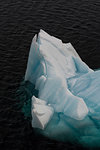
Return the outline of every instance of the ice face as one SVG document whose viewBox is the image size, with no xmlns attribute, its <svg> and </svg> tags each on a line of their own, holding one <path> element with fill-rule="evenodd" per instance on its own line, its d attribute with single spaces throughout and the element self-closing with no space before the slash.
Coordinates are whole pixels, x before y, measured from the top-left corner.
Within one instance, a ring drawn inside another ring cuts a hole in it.
<svg viewBox="0 0 100 150">
<path fill-rule="evenodd" d="M 32 127 L 41 128 L 39 129 L 44 129 L 47 124 L 50 120 L 54 112 L 53 108 L 51 107 L 49 106 L 51 105 L 46 105 L 46 101 L 42 100 L 39 99 L 34 96 L 32 98 L 32 112 L 31 110 L 32 116 Z"/>
<path fill-rule="evenodd" d="M 75 95 L 69 90 L 67 82 L 69 78 L 76 76 L 80 74 L 84 74 L 89 72 L 93 72 L 93 70 L 88 67 L 81 59 L 75 50 L 71 43 L 64 43 L 59 39 L 55 37 L 50 35 L 41 29 L 38 35 L 38 36 L 38 39 L 36 35 L 35 35 L 32 41 L 30 49 L 27 67 L 25 75 L 25 80 L 29 80 L 31 83 L 35 84 L 35 88 L 38 89 L 39 93 L 38 101 L 42 101 L 42 100 L 46 102 L 46 104 L 34 104 L 34 107 L 32 107 L 32 118 L 33 118 L 32 122 L 32 126 L 35 127 L 41 128 L 43 129 L 49 121 L 53 114 L 53 111 L 58 112 L 63 112 L 64 114 L 65 115 L 78 120 L 82 120 L 88 113 L 88 108 L 86 104 L 82 98 Z M 43 109 L 43 114 L 39 112 L 42 112 Z M 52 106 L 47 106 L 49 104 Z M 74 80 L 71 82 L 75 82 Z"/>
</svg>

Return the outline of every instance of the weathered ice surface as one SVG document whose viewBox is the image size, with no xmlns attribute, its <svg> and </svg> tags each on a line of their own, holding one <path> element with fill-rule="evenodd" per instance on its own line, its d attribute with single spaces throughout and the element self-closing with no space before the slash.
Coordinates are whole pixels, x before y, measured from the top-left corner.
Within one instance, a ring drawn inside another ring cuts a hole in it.
<svg viewBox="0 0 100 150">
<path fill-rule="evenodd" d="M 100 70 L 94 71 L 87 66 L 82 60 L 77 53 L 71 43 L 64 43 L 59 39 L 55 37 L 50 35 L 41 29 L 37 37 L 36 34 L 32 41 L 30 50 L 29 54 L 27 67 L 24 80 L 29 82 L 35 85 L 35 89 L 38 90 L 38 98 L 36 98 L 34 94 L 31 98 L 31 105 L 29 109 L 31 109 L 32 121 L 32 127 L 42 129 L 40 132 L 41 133 L 49 138 L 64 141 L 76 142 L 89 147 L 90 146 L 94 147 L 96 146 L 100 146 L 99 142 L 100 140 L 100 99 Z M 69 134 L 72 136 L 67 136 Z"/>
<path fill-rule="evenodd" d="M 1 149 L 14 150 L 24 150 L 41 149 L 45 150 L 56 149 L 80 149 L 80 146 L 78 144 L 74 144 L 58 142 L 44 138 L 41 136 L 35 136 L 35 133 L 29 121 L 25 120 L 20 108 L 18 110 L 16 104 L 18 101 L 15 97 L 15 93 L 20 83 L 23 79 L 27 64 L 28 57 L 31 41 L 34 35 L 38 33 L 40 29 L 44 30 L 48 33 L 54 36 L 59 38 L 65 43 L 71 42 L 74 47 L 82 59 L 90 68 L 95 69 L 100 68 L 100 49 L 99 51 L 100 45 L 100 1 L 98 0 L 62 0 L 53 1 L 51 0 L 36 0 L 38 1 L 30 0 L 16 0 L 12 1 L 8 0 L 0 0 L 0 143 Z M 23 95 L 33 95 L 30 87 L 30 92 L 26 90 L 28 85 L 29 84 L 21 84 L 22 92 Z"/>
<path fill-rule="evenodd" d="M 36 36 L 33 38 L 29 55 L 28 63 L 26 72 L 25 77 L 26 82 L 27 80 L 34 84 L 39 92 L 39 99 L 45 100 L 48 104 L 50 103 L 53 108 L 55 112 L 62 112 L 66 115 L 70 117 L 78 120 L 82 120 L 88 113 L 88 109 L 83 99 L 82 98 L 72 94 L 69 89 L 68 86 L 67 82 L 69 78 L 79 76 L 79 77 L 85 74 L 93 71 L 82 61 L 73 47 L 70 43 L 64 44 L 61 40 L 49 35 L 45 31 L 41 30 L 39 31 L 37 42 L 36 40 Z M 42 112 L 46 108 L 42 108 L 43 106 L 41 105 Z M 50 117 L 48 115 L 48 122 Z M 34 119 L 34 115 L 32 118 Z M 72 84 L 74 83 L 73 81 Z"/>
</svg>

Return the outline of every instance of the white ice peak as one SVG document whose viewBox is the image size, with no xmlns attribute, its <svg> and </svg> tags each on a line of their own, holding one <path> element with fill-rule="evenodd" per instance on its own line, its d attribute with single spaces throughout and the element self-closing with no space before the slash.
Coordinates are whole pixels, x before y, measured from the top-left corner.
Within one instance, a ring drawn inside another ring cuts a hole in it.
<svg viewBox="0 0 100 150">
<path fill-rule="evenodd" d="M 79 73 L 91 72 L 92 71 L 81 59 L 73 47 L 71 43 L 64 43 L 59 39 L 55 37 L 50 35 L 41 29 L 38 35 L 38 39 L 36 35 L 35 35 L 32 41 L 32 42 L 29 55 L 27 68 L 25 76 L 25 80 L 28 80 L 34 84 L 35 84 L 35 88 L 39 91 L 39 96 L 38 98 L 32 97 L 32 126 L 35 127 L 39 128 L 44 129 L 47 124 L 50 120 L 54 112 L 63 112 L 65 115 L 73 118 L 79 120 L 83 119 L 87 114 L 88 113 L 88 109 L 83 99 L 72 94 L 68 88 L 67 82 L 68 78 L 72 77 L 78 74 Z M 73 82 L 75 82 L 74 79 Z"/>
</svg>

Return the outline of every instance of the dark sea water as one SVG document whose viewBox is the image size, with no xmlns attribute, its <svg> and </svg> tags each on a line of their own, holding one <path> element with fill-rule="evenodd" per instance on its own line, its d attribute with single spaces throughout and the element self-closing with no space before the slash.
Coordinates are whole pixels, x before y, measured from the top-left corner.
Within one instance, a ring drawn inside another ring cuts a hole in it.
<svg viewBox="0 0 100 150">
<path fill-rule="evenodd" d="M 30 46 L 32 39 L 35 34 L 39 32 L 39 29 L 43 29 L 50 34 L 59 38 L 64 42 L 71 42 L 74 47 L 84 62 L 86 62 L 90 68 L 95 69 L 100 68 L 100 0 L 38 0 L 0 0 L 0 150 L 50 150 L 54 149 L 61 150 L 72 150 L 83 149 L 81 146 L 68 143 L 59 142 L 51 140 L 35 134 L 34 130 L 31 126 L 30 121 L 26 120 L 21 110 L 17 108 L 16 103 L 19 103 L 16 99 L 15 93 L 23 79 L 25 73 Z"/>
</svg>

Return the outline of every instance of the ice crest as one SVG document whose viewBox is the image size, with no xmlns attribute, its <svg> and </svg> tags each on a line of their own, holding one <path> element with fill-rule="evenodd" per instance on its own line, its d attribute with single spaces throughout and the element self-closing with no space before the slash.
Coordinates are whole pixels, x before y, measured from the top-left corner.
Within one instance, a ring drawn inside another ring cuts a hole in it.
<svg viewBox="0 0 100 150">
<path fill-rule="evenodd" d="M 38 103 L 36 105 L 32 99 L 32 106 L 34 105 L 34 107 L 32 107 L 32 125 L 34 127 L 42 128 L 43 129 L 49 121 L 52 116 L 54 112 L 63 112 L 64 114 L 65 115 L 75 119 L 80 120 L 84 118 L 88 113 L 88 108 L 83 98 L 76 95 L 71 91 L 69 90 L 68 83 L 68 79 L 74 77 L 78 75 L 83 74 L 94 71 L 88 67 L 82 60 L 74 48 L 71 43 L 64 43 L 59 39 L 55 37 L 50 35 L 41 29 L 37 38 L 37 35 L 35 35 L 32 41 L 30 49 L 27 67 L 25 75 L 25 80 L 28 80 L 35 85 L 36 89 L 40 90 L 39 91 Z M 75 83 L 75 80 L 73 80 L 73 83 Z M 34 99 L 37 101 L 35 97 Z"/>
</svg>

